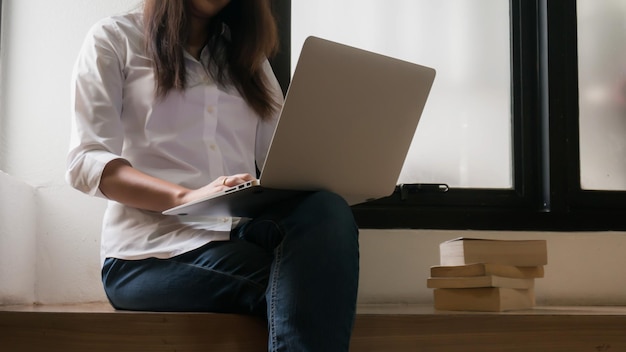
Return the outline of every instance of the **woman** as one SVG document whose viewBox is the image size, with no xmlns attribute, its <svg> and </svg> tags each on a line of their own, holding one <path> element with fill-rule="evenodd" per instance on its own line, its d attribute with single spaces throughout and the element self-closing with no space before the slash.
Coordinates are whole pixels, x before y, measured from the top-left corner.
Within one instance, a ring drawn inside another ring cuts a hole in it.
<svg viewBox="0 0 626 352">
<path fill-rule="evenodd" d="M 280 203 L 253 219 L 226 218 L 187 222 L 175 217 L 161 215 L 161 211 L 252 179 L 263 164 L 283 97 L 267 60 L 277 47 L 277 31 L 268 0 L 145 0 L 143 12 L 103 19 L 90 30 L 76 63 L 73 78 L 73 133 L 68 162 L 67 181 L 80 191 L 109 200 L 104 219 L 102 238 L 102 277 L 105 291 L 112 305 L 118 309 L 164 311 L 206 311 L 254 314 L 267 317 L 270 351 L 347 351 L 354 317 L 358 278 L 358 231 L 348 205 L 338 196 L 329 192 L 317 192 Z"/>
</svg>

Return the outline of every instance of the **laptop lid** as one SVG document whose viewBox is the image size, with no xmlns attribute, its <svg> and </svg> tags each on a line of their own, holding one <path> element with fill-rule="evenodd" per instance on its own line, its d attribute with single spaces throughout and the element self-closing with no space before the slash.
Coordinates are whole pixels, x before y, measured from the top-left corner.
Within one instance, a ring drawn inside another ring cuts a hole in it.
<svg viewBox="0 0 626 352">
<path fill-rule="evenodd" d="M 434 69 L 315 37 L 308 37 L 304 43 L 283 108 L 280 120 L 261 174 L 261 186 L 268 188 L 299 190 L 326 189 L 342 195 L 351 205 L 387 196 L 393 193 L 413 137 L 435 77 Z"/>
</svg>

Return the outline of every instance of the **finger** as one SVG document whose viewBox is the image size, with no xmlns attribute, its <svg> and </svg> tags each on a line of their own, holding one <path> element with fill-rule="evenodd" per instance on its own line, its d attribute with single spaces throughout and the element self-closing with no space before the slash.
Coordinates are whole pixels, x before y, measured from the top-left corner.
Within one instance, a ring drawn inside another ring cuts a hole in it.
<svg viewBox="0 0 626 352">
<path fill-rule="evenodd" d="M 221 176 L 217 178 L 212 182 L 208 185 L 216 186 L 214 187 L 224 186 L 228 181 L 228 176 Z"/>
<path fill-rule="evenodd" d="M 238 174 L 231 176 L 238 179 L 243 182 L 247 181 L 251 181 L 257 178 L 248 173 L 240 173 L 242 174 Z"/>
<path fill-rule="evenodd" d="M 249 181 L 254 180 L 254 177 L 249 174 L 235 174 L 237 175 L 227 176 L 223 183 L 221 183 L 225 186 L 234 186 Z"/>
</svg>

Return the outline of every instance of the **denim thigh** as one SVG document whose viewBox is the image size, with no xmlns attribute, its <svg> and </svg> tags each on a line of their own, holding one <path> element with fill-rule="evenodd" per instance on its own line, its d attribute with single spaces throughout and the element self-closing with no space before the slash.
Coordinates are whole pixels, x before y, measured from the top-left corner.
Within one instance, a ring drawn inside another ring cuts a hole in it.
<svg viewBox="0 0 626 352">
<path fill-rule="evenodd" d="M 113 306 L 118 309 L 157 311 L 202 311 L 266 315 L 266 304 L 265 295 L 273 258 L 272 252 L 246 241 L 234 240 L 232 241 L 215 241 L 197 249 L 169 259 L 150 258 L 141 260 L 127 260 L 107 258 L 102 271 L 102 278 L 106 294 Z"/>
</svg>

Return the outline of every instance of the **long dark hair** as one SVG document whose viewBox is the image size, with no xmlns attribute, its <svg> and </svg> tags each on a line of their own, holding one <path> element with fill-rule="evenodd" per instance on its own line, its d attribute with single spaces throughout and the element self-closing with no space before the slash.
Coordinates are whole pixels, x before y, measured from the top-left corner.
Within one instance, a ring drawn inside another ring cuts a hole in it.
<svg viewBox="0 0 626 352">
<path fill-rule="evenodd" d="M 270 0 L 231 0 L 229 4 L 211 20 L 208 30 L 209 37 L 208 44 L 211 50 L 211 62 L 216 69 L 210 71 L 216 81 L 220 84 L 232 83 L 244 98 L 251 108 L 263 118 L 269 117 L 278 107 L 270 91 L 270 84 L 262 69 L 264 61 L 275 54 L 278 49 L 278 38 L 276 22 L 272 12 Z M 186 88 L 186 73 L 184 61 L 184 50 L 188 35 L 187 0 L 144 0 L 144 14 L 146 45 L 147 52 L 153 61 L 156 76 L 157 96 L 162 97 L 175 88 L 179 90 Z M 230 36 L 223 36 L 225 26 Z"/>
</svg>

